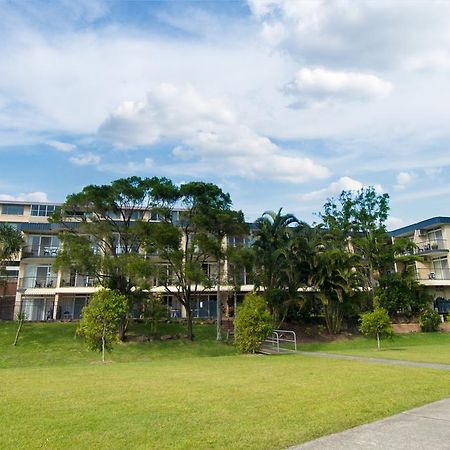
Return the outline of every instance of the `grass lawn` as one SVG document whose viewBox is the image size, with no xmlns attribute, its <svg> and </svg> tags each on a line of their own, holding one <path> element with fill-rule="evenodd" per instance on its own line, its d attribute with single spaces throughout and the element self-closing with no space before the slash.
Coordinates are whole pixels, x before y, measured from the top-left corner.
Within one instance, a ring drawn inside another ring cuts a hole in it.
<svg viewBox="0 0 450 450">
<path fill-rule="evenodd" d="M 376 342 L 374 338 L 357 337 L 340 341 L 325 343 L 302 344 L 298 346 L 298 350 L 309 351 L 317 351 L 371 357 L 375 357 L 423 362 L 430 362 L 446 364 L 450 364 L 450 333 L 440 332 L 434 333 L 420 333 L 398 334 L 394 338 L 381 341 L 381 352 L 376 349 Z"/>
<path fill-rule="evenodd" d="M 29 323 L 25 322 L 16 348 L 11 345 L 14 340 L 17 324 L 9 322 L 0 322 L 0 368 L 15 367 L 26 367 L 83 364 L 100 360 L 100 354 L 87 350 L 83 343 L 83 339 L 75 335 L 77 323 Z M 225 344 L 219 344 L 215 341 L 216 335 L 214 326 L 197 324 L 194 328 L 194 333 L 197 339 L 193 342 L 181 339 L 168 341 L 160 341 L 140 343 L 134 342 L 116 345 L 112 354 L 112 359 L 116 362 L 147 362 L 162 358 L 187 358 L 195 356 L 220 356 L 238 353 L 233 346 Z M 161 324 L 161 334 L 186 334 L 186 325 L 179 323 Z M 130 334 L 146 334 L 146 327 L 142 324 L 130 324 Z"/>
<path fill-rule="evenodd" d="M 133 343 L 118 346 L 111 356 L 113 364 L 97 364 L 99 355 L 88 353 L 78 339 L 73 338 L 73 324 L 26 324 L 24 335 L 17 348 L 11 348 L 14 326 L 0 323 L 0 341 L 2 368 L 0 372 L 0 447 L 7 449 L 27 448 L 72 449 L 145 449 L 182 448 L 265 449 L 282 448 L 396 413 L 450 395 L 450 372 L 358 362 L 320 359 L 300 355 L 258 356 L 237 355 L 231 346 L 213 343 L 214 327 L 206 325 L 197 327 L 198 342 L 192 343 L 173 341 L 141 344 Z"/>
</svg>

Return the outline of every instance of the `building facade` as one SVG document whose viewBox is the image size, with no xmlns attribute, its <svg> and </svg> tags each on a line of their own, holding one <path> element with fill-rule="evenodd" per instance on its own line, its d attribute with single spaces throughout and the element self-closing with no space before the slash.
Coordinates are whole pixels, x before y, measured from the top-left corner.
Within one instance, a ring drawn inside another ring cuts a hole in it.
<svg viewBox="0 0 450 450">
<path fill-rule="evenodd" d="M 404 263 L 396 262 L 396 271 L 402 271 L 408 268 L 432 296 L 434 300 L 434 307 L 438 312 L 446 314 L 450 312 L 450 262 L 449 258 L 450 230 L 450 217 L 435 217 L 413 224 L 409 225 L 393 231 L 390 234 L 394 240 L 400 238 L 406 238 L 411 240 L 416 246 L 414 253 L 419 256 L 418 260 L 406 267 Z"/>
<path fill-rule="evenodd" d="M 91 276 L 65 270 L 55 270 L 53 264 L 62 246 L 57 235 L 61 229 L 61 225 L 49 222 L 49 217 L 62 205 L 55 203 L 44 203 L 0 201 L 0 222 L 11 224 L 22 233 L 23 246 L 20 252 L 5 265 L 4 283 L 0 284 L 0 320 L 12 320 L 19 313 L 24 313 L 26 320 L 34 321 L 59 320 L 75 320 L 80 318 L 82 309 L 88 303 L 90 296 L 101 288 L 99 280 Z M 211 281 L 208 287 L 197 286 L 193 308 L 193 316 L 199 318 L 215 318 L 217 305 L 217 261 L 208 260 L 203 262 L 202 269 Z M 229 304 L 236 304 L 237 300 L 246 292 L 253 290 L 249 274 L 243 270 L 234 286 L 228 285 L 228 262 L 224 261 L 221 266 L 222 280 L 220 303 L 227 309 Z M 151 290 L 163 294 L 170 317 L 185 317 L 186 312 L 175 295 L 176 286 L 169 286 L 169 290 L 154 277 Z M 251 245 L 251 238 L 229 236 L 223 242 L 224 246 Z M 157 222 L 158 216 L 151 211 L 143 211 L 135 217 Z M 121 250 L 119 240 L 115 251 L 120 254 Z M 240 287 L 238 294 L 235 287 L 238 282 Z M 179 210 L 174 210 L 173 214 L 179 214 Z M 149 255 L 157 260 L 157 255 Z"/>
</svg>

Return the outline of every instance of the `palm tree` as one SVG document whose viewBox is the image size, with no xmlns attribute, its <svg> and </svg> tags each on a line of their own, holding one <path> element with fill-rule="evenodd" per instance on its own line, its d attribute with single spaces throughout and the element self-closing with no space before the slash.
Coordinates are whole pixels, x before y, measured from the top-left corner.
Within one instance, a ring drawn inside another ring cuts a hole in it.
<svg viewBox="0 0 450 450">
<path fill-rule="evenodd" d="M 322 303 L 324 309 L 326 325 L 330 334 L 335 334 L 339 332 L 341 328 L 345 303 L 349 301 L 358 291 L 358 289 L 361 285 L 361 273 L 359 269 L 360 261 L 359 255 L 349 252 L 347 244 L 330 233 L 324 233 L 323 243 L 319 246 L 315 261 L 315 266 L 312 278 L 313 283 L 317 290 L 316 296 Z"/>
<path fill-rule="evenodd" d="M 280 318 L 283 316 L 282 311 L 287 309 L 285 308 L 290 296 L 289 281 L 289 273 L 288 269 L 290 260 L 289 253 L 289 247 L 293 231 L 291 225 L 299 222 L 293 214 L 282 214 L 281 207 L 277 213 L 270 211 L 266 211 L 256 222 L 256 239 L 254 243 L 256 266 L 256 286 L 264 288 L 264 294 L 271 310 L 274 321 L 274 323 L 279 323 Z"/>
<path fill-rule="evenodd" d="M 20 231 L 8 224 L 2 223 L 0 226 L 0 263 L 4 262 L 8 260 L 16 253 L 20 251 L 22 244 L 22 239 Z"/>
</svg>

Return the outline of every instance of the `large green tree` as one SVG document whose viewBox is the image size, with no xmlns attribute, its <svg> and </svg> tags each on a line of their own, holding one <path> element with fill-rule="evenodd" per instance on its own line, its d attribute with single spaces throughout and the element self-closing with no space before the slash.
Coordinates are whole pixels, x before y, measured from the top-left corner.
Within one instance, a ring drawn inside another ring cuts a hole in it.
<svg viewBox="0 0 450 450">
<path fill-rule="evenodd" d="M 320 215 L 325 227 L 343 241 L 347 242 L 349 251 L 360 255 L 365 274 L 364 281 L 365 287 L 374 297 L 374 289 L 376 285 L 376 280 L 383 271 L 390 267 L 391 259 L 390 239 L 387 233 L 385 224 L 389 214 L 389 197 L 387 193 L 379 194 L 373 186 L 356 191 L 342 191 L 338 199 L 332 198 L 327 200 Z"/>
<path fill-rule="evenodd" d="M 159 279 L 165 288 L 166 292 L 174 295 L 185 309 L 187 318 L 189 339 L 193 339 L 192 318 L 193 303 L 199 293 L 207 287 L 216 286 L 218 291 L 217 306 L 218 339 L 220 339 L 220 318 L 221 314 L 220 291 L 224 253 L 223 248 L 223 241 L 226 234 L 239 232 L 244 233 L 246 229 L 242 212 L 231 210 L 231 199 L 229 194 L 224 192 L 217 186 L 211 183 L 197 182 L 184 183 L 179 187 L 177 202 L 181 207 L 178 216 L 173 216 L 167 208 L 160 208 L 161 220 L 157 223 L 147 225 L 144 232 L 146 245 L 149 251 L 156 252 L 160 259 L 160 273 Z M 216 266 L 216 272 L 208 272 L 205 268 Z"/>
<path fill-rule="evenodd" d="M 59 211 L 51 219 L 61 225 L 61 235 L 62 249 L 56 258 L 55 267 L 95 277 L 100 285 L 125 295 L 130 309 L 137 294 L 134 288 L 143 274 L 150 275 L 152 267 L 143 257 L 143 224 L 150 222 L 155 215 L 151 213 L 162 208 L 170 209 L 178 199 L 178 189 L 170 180 L 163 178 L 142 178 L 134 176 L 129 178 L 119 179 L 107 185 L 89 185 L 83 188 L 81 192 L 69 195 Z M 126 329 L 126 313 L 121 319 L 120 338 L 124 340 Z"/>
</svg>

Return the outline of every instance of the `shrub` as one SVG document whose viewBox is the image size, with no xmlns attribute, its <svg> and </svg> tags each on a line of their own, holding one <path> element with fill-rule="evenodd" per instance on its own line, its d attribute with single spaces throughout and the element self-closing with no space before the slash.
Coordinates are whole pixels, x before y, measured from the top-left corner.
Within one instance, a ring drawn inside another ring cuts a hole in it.
<svg viewBox="0 0 450 450">
<path fill-rule="evenodd" d="M 435 332 L 439 330 L 439 326 L 441 322 L 440 314 L 434 310 L 430 309 L 426 310 L 420 315 L 419 322 L 422 332 Z"/>
<path fill-rule="evenodd" d="M 249 294 L 245 296 L 242 306 L 238 307 L 235 323 L 235 342 L 240 351 L 247 353 L 254 353 L 260 349 L 263 342 L 272 331 L 272 325 L 271 316 L 268 310 L 266 301 L 261 297 L 255 294 Z"/>
<path fill-rule="evenodd" d="M 390 319 L 387 310 L 383 308 L 379 307 L 373 311 L 364 313 L 360 315 L 360 325 L 359 329 L 361 333 L 365 335 L 376 336 L 377 340 L 377 345 L 379 351 L 381 349 L 380 342 L 380 337 L 389 337 L 393 335 L 392 327 L 390 323 Z"/>
</svg>

